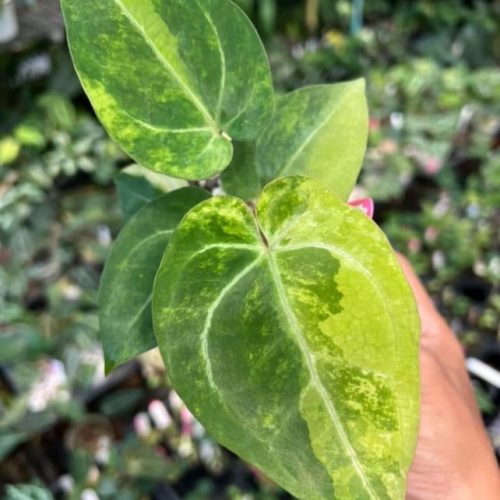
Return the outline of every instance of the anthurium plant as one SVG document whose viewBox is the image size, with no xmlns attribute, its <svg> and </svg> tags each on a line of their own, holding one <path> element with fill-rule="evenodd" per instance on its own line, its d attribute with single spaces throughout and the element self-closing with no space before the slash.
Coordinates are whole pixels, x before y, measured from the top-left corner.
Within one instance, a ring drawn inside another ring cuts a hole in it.
<svg viewBox="0 0 500 500">
<path fill-rule="evenodd" d="M 363 80 L 309 87 L 275 98 L 268 59 L 257 32 L 240 9 L 229 0 L 86 0 L 62 0 L 70 49 L 81 83 L 106 130 L 137 163 L 155 172 L 193 182 L 219 177 L 225 195 L 213 196 L 198 183 L 170 183 L 180 187 L 147 203 L 129 219 L 113 248 L 102 278 L 100 298 L 102 341 L 108 370 L 158 345 L 172 383 L 197 418 L 219 442 L 259 468 L 295 497 L 307 499 L 399 499 L 405 497 L 406 475 L 414 454 L 419 412 L 418 345 L 419 322 L 414 299 L 386 237 L 370 218 L 347 202 L 362 164 L 367 139 L 368 117 Z"/>
</svg>

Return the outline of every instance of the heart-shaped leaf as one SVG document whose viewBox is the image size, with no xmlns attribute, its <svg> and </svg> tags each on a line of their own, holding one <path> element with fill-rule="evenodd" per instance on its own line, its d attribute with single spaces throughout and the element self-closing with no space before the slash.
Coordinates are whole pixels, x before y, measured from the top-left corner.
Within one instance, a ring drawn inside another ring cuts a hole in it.
<svg viewBox="0 0 500 500">
<path fill-rule="evenodd" d="M 187 211 L 200 202 L 207 199 L 209 195 L 206 191 L 196 188 L 184 188 L 158 198 L 141 209 L 122 230 L 112 249 L 101 280 L 99 302 L 101 339 L 103 346 L 107 371 L 156 346 L 156 340 L 153 333 L 151 307 L 153 282 L 164 252 L 173 231 Z"/>
<path fill-rule="evenodd" d="M 309 178 L 291 177 L 278 180 L 266 187 L 257 204 L 256 217 L 241 200 L 230 197 L 212 198 L 191 210 L 174 233 L 155 280 L 153 311 L 155 332 L 173 385 L 200 421 L 218 441 L 258 467 L 295 496 L 306 499 L 343 498 L 404 499 L 406 473 L 413 457 L 417 433 L 419 394 L 418 359 L 419 321 L 413 297 L 388 241 L 375 223 Z"/>
<path fill-rule="evenodd" d="M 257 142 L 253 159 L 248 157 L 249 146 L 245 145 L 246 151 L 243 162 L 237 154 L 222 178 L 224 187 L 227 192 L 234 195 L 249 194 L 257 195 L 259 191 L 255 189 L 248 191 L 248 177 L 257 178 L 261 187 L 281 176 L 294 175 L 306 175 L 315 179 L 346 200 L 349 196 L 357 180 L 366 149 L 368 133 L 368 112 L 365 94 L 365 86 L 364 79 L 331 85 L 322 85 L 306 87 L 285 95 L 278 100 L 275 115 Z"/>
<path fill-rule="evenodd" d="M 104 126 L 130 156 L 143 165 L 159 172 L 187 179 L 207 178 L 221 172 L 230 162 L 232 155 L 231 139 L 254 139 L 271 118 L 273 104 L 273 92 L 268 60 L 259 37 L 245 14 L 229 0 L 87 0 L 83 6 L 81 0 L 61 0 L 72 58 L 83 86 Z"/>
</svg>

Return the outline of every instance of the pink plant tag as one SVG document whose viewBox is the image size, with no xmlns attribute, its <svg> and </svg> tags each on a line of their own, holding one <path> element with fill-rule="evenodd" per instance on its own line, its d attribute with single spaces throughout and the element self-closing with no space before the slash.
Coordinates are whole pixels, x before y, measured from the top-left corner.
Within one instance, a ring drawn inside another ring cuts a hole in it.
<svg viewBox="0 0 500 500">
<path fill-rule="evenodd" d="M 369 218 L 373 219 L 375 206 L 374 208 L 374 202 L 372 198 L 364 198 L 362 199 L 354 200 L 349 202 L 350 207 L 351 206 L 359 209 L 366 214 Z"/>
</svg>

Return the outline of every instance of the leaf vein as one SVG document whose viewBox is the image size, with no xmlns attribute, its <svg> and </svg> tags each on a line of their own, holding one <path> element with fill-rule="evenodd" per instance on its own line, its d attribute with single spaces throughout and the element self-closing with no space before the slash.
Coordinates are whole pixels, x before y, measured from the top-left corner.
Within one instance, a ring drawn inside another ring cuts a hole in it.
<svg viewBox="0 0 500 500">
<path fill-rule="evenodd" d="M 173 233 L 173 229 L 171 230 L 157 231 L 143 240 L 140 241 L 136 246 L 132 248 L 127 257 L 124 261 L 124 263 L 128 262 L 133 255 L 141 248 L 146 244 L 152 240 L 153 240 L 161 236 L 165 236 L 169 234 Z"/>
<path fill-rule="evenodd" d="M 174 69 L 169 62 L 160 51 L 145 29 L 134 17 L 130 11 L 125 5 L 122 0 L 114 0 L 115 3 L 137 31 L 141 34 L 147 44 L 152 50 L 156 57 L 162 65 L 172 77 L 202 115 L 213 130 L 218 131 L 217 125 L 214 119 L 201 100 Z"/>
<path fill-rule="evenodd" d="M 314 242 L 302 245 L 291 245 L 287 247 L 277 247 L 274 251 L 279 252 L 302 250 L 310 248 L 318 248 L 326 250 L 335 255 L 343 258 L 355 267 L 364 275 L 368 278 L 380 300 L 385 313 L 391 326 L 394 340 L 397 346 L 398 337 L 393 317 L 390 311 L 382 291 L 373 277 L 371 272 L 363 265 L 354 259 L 347 253 L 341 249 L 333 245 Z M 403 444 L 403 437 L 400 430 L 400 440 L 402 446 Z M 392 357 L 396 358 L 396 352 Z M 399 406 L 398 408 L 398 415 L 399 413 Z"/>
<path fill-rule="evenodd" d="M 308 344 L 297 319 L 291 308 L 284 288 L 282 283 L 279 269 L 274 255 L 270 251 L 268 260 L 269 266 L 276 289 L 284 312 L 300 350 L 306 362 L 307 367 L 310 374 L 310 383 L 315 387 L 324 403 L 328 413 L 338 434 L 339 438 L 357 473 L 365 487 L 371 499 L 376 500 L 378 498 L 356 455 L 356 453 L 351 444 L 333 403 L 317 371 L 313 357 L 310 353 Z"/>
<path fill-rule="evenodd" d="M 200 255 L 215 248 L 220 248 L 240 250 L 246 250 L 258 252 L 261 252 L 261 248 L 257 246 L 248 244 L 232 244 L 216 243 L 203 247 L 190 255 L 187 260 L 185 264 L 187 264 L 195 258 Z"/>
<path fill-rule="evenodd" d="M 290 158 L 286 163 L 280 170 L 280 175 L 283 176 L 287 174 L 285 173 L 289 170 L 300 155 L 311 142 L 321 129 L 323 129 L 340 107 L 342 105 L 342 101 L 354 90 L 352 88 L 347 90 L 344 94 L 342 99 L 340 99 L 328 114 L 326 118 L 315 128 L 311 132 L 295 151 Z"/>
<path fill-rule="evenodd" d="M 143 313 L 151 303 L 153 294 L 154 293 L 150 293 L 150 294 L 145 302 L 141 307 L 133 318 L 128 327 L 126 332 L 129 333 L 132 329 L 132 328 L 139 319 Z"/>
<path fill-rule="evenodd" d="M 209 385 L 215 392 L 217 388 L 213 378 L 213 374 L 208 349 L 208 335 L 212 325 L 213 316 L 227 294 L 231 289 L 235 286 L 262 261 L 265 254 L 261 252 L 261 255 L 253 261 L 235 276 L 221 291 L 208 310 L 203 329 L 200 335 L 201 341 L 202 356 L 204 360 Z"/>
<path fill-rule="evenodd" d="M 223 99 L 225 91 L 226 83 L 226 61 L 224 52 L 221 43 L 221 39 L 217 28 L 211 17 L 207 11 L 203 10 L 200 5 L 200 9 L 202 9 L 205 17 L 215 35 L 216 39 L 221 62 L 221 77 L 219 93 L 218 101 L 216 109 L 216 117 L 217 121 L 220 121 L 222 110 Z M 199 2 L 197 1 L 197 2 L 199 6 Z"/>
<path fill-rule="evenodd" d="M 227 130 L 247 111 L 252 103 L 252 99 L 253 99 L 257 88 L 255 84 L 254 84 L 250 93 L 243 107 L 239 110 L 237 114 L 233 116 L 230 120 L 226 122 L 223 126 L 224 129 Z"/>
</svg>

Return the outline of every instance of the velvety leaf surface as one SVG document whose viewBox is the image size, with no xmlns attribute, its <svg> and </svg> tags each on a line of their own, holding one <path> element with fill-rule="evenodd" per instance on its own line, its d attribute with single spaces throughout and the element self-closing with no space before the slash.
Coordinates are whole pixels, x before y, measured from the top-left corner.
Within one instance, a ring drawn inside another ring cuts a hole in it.
<svg viewBox="0 0 500 500">
<path fill-rule="evenodd" d="M 155 332 L 173 384 L 194 413 L 218 441 L 258 467 L 295 496 L 306 499 L 404 499 L 405 479 L 415 448 L 419 410 L 418 344 L 419 322 L 414 299 L 389 243 L 379 228 L 360 211 L 349 206 L 314 181 L 300 176 L 281 179 L 267 186 L 257 204 L 256 217 L 239 198 L 215 197 L 195 207 L 179 225 L 165 254 L 155 281 L 153 312 Z"/>
<path fill-rule="evenodd" d="M 197 188 L 184 188 L 158 198 L 141 209 L 122 230 L 113 247 L 101 279 L 100 292 L 100 329 L 107 370 L 131 359 L 139 354 L 156 346 L 156 340 L 153 333 L 151 307 L 153 282 L 164 252 L 173 231 L 186 212 L 198 203 L 208 198 L 209 194 L 205 191 Z"/>
<path fill-rule="evenodd" d="M 276 112 L 269 125 L 258 139 L 253 160 L 247 153 L 243 160 L 237 156 L 223 177 L 224 186 L 227 192 L 235 195 L 248 194 L 247 178 L 258 178 L 260 188 L 279 177 L 290 175 L 306 175 L 315 179 L 339 195 L 342 199 L 347 200 L 357 180 L 366 149 L 368 132 L 368 112 L 365 94 L 365 85 L 363 79 L 331 85 L 321 85 L 302 88 L 278 99 Z"/>
<path fill-rule="evenodd" d="M 177 189 L 187 186 L 188 182 L 178 179 L 159 174 L 138 165 L 131 165 L 120 172 L 115 179 L 118 195 L 118 199 L 124 216 L 127 221 L 143 207 L 156 198 Z"/>
<path fill-rule="evenodd" d="M 231 139 L 254 139 L 272 116 L 272 84 L 267 56 L 255 30 L 241 10 L 228 0 L 86 0 L 84 9 L 80 0 L 61 0 L 71 53 L 82 84 L 100 119 L 111 135 L 131 157 L 148 168 L 177 177 L 188 179 L 208 178 L 222 171 L 231 162 L 232 148 Z"/>
</svg>

